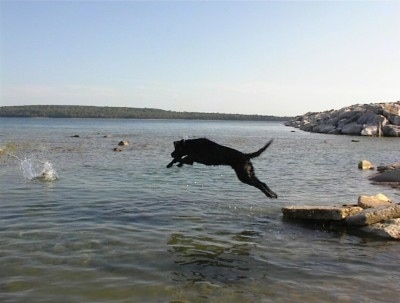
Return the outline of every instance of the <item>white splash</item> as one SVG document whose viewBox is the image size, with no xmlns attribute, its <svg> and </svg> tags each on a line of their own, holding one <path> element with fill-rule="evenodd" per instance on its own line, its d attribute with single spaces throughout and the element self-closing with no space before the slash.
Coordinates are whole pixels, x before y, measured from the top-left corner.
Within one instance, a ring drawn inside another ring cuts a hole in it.
<svg viewBox="0 0 400 303">
<path fill-rule="evenodd" d="M 48 162 L 49 161 L 42 162 L 38 160 L 33 160 L 25 158 L 25 159 L 20 161 L 20 166 L 24 177 L 29 180 L 33 180 L 35 179 L 47 182 L 50 182 L 58 179 L 58 175 L 55 169 L 53 168 L 52 163 Z"/>
</svg>

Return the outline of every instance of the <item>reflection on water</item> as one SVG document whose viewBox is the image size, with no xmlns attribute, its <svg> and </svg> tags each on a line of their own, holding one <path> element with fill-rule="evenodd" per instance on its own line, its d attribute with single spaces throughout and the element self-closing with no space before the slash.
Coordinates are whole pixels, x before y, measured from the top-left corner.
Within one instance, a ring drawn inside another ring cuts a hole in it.
<svg viewBox="0 0 400 303">
<path fill-rule="evenodd" d="M 223 240 L 217 237 L 207 236 L 186 236 L 180 233 L 172 234 L 167 244 L 172 249 L 168 250 L 174 254 L 174 262 L 179 265 L 179 272 L 174 273 L 176 281 L 189 281 L 193 283 L 204 282 L 215 284 L 221 284 L 232 283 L 239 280 L 248 278 L 248 258 L 250 254 L 251 247 L 255 245 L 254 240 L 256 241 L 257 233 L 249 231 L 244 231 L 228 239 L 224 238 Z"/>
</svg>

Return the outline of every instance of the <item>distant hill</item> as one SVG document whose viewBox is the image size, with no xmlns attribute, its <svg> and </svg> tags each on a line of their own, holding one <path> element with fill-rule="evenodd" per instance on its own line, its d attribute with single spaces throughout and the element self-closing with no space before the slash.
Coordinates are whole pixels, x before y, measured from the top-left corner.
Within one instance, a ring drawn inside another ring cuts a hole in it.
<svg viewBox="0 0 400 303">
<path fill-rule="evenodd" d="M 85 106 L 67 105 L 30 105 L 28 106 L 4 106 L 0 107 L 0 117 L 38 117 L 61 118 L 115 118 L 138 119 L 186 119 L 209 120 L 236 120 L 259 121 L 287 121 L 293 117 L 283 117 L 263 115 L 252 115 L 232 114 L 210 113 L 188 112 L 180 112 L 149 108 L 110 107 Z"/>
</svg>

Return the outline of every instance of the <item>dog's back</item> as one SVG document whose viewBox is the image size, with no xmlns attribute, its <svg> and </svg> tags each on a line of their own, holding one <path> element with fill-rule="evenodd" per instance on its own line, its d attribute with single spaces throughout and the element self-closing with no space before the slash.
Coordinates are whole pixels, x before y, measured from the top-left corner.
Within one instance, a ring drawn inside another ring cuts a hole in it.
<svg viewBox="0 0 400 303">
<path fill-rule="evenodd" d="M 177 141 L 175 145 L 176 151 L 174 151 L 172 157 L 187 155 L 194 161 L 206 165 L 229 165 L 233 167 L 250 159 L 257 157 L 263 153 L 272 142 L 272 139 L 263 147 L 259 150 L 253 153 L 246 154 L 229 147 L 221 145 L 206 138 L 200 138 L 196 139 L 192 139 Z"/>
<path fill-rule="evenodd" d="M 224 146 L 205 138 L 200 138 L 198 139 L 193 139 L 185 140 L 185 150 L 187 155 L 188 155 L 196 162 L 207 165 L 231 165 L 235 162 L 245 160 L 245 154 L 232 148 Z"/>
</svg>

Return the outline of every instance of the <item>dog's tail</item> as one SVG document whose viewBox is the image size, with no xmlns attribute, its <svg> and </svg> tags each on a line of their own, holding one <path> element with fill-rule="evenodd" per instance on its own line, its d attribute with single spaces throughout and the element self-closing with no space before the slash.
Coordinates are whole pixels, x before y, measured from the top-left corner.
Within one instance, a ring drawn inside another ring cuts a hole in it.
<svg viewBox="0 0 400 303">
<path fill-rule="evenodd" d="M 271 139 L 266 145 L 257 151 L 253 153 L 246 154 L 246 155 L 249 159 L 258 157 L 259 156 L 266 150 L 273 141 L 273 139 Z"/>
</svg>

